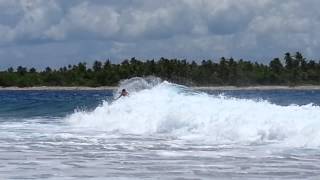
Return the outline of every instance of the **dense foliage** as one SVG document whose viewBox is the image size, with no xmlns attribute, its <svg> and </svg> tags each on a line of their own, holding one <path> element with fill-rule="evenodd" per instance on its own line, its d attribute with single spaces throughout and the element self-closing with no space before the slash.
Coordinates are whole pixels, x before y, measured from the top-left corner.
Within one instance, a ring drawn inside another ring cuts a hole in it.
<svg viewBox="0 0 320 180">
<path fill-rule="evenodd" d="M 92 67 L 88 67 L 86 63 L 80 63 L 77 65 L 71 65 L 57 69 L 52 69 L 48 67 L 44 70 L 38 71 L 34 68 L 29 69 L 25 67 L 10 68 L 5 71 L 0 72 L 0 86 L 17 86 L 21 87 L 38 86 L 109 86 L 116 85 L 122 79 L 138 76 L 147 76 L 151 75 L 159 77 L 163 79 L 182 84 L 199 86 L 204 85 L 210 85 L 214 86 L 221 85 L 234 85 L 238 86 L 257 85 L 291 85 L 289 86 L 311 84 L 316 85 L 320 85 L 320 63 L 313 60 L 307 60 L 298 52 L 293 55 L 286 53 L 283 59 L 275 58 L 267 65 L 249 61 L 221 58 L 218 63 L 210 60 L 203 60 L 200 65 L 193 61 L 189 62 L 185 60 L 169 59 L 161 58 L 157 61 L 154 60 L 140 61 L 134 58 L 130 60 L 125 60 L 120 64 L 113 64 L 108 60 L 104 62 L 99 61 L 95 61 Z"/>
</svg>

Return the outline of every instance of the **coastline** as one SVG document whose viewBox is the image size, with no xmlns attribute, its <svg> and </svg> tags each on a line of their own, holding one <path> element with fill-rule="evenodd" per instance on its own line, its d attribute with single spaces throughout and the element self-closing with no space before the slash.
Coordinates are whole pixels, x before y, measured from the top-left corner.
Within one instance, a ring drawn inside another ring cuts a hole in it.
<svg viewBox="0 0 320 180">
<path fill-rule="evenodd" d="M 77 86 L 40 86 L 36 86 L 34 87 L 0 87 L 0 91 L 82 91 L 88 91 L 93 90 L 91 91 L 109 90 L 115 90 L 118 88 L 114 86 L 107 86 L 95 87 Z"/>
<path fill-rule="evenodd" d="M 195 86 L 191 87 L 192 89 L 197 90 L 219 90 L 223 91 L 232 90 L 320 90 L 320 85 L 304 85 L 302 86 L 245 86 L 241 87 L 237 86 Z M 119 87 L 113 86 L 89 87 L 81 86 L 63 87 L 65 86 L 63 86 L 38 86 L 34 87 L 0 87 L 0 91 L 94 91 L 111 90 L 115 90 Z"/>
<path fill-rule="evenodd" d="M 204 87 L 206 86 L 200 87 L 193 87 L 193 89 L 198 90 L 220 90 L 224 91 L 231 90 L 269 90 L 320 90 L 320 85 L 308 85 L 294 86 L 290 86 L 272 85 L 268 85 L 264 86 L 212 86 Z"/>
</svg>

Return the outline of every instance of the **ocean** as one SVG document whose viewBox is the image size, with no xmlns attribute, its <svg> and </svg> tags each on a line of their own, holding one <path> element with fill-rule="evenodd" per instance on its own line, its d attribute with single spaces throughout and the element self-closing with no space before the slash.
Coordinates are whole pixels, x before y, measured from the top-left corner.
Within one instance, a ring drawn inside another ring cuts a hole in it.
<svg viewBox="0 0 320 180">
<path fill-rule="evenodd" d="M 275 90 L 195 91 L 187 87 L 152 79 L 134 78 L 121 83 L 118 91 L 0 91 L 0 179 L 166 179 L 320 179 L 320 90 Z M 129 90 L 130 96 L 114 100 L 122 88 Z"/>
</svg>

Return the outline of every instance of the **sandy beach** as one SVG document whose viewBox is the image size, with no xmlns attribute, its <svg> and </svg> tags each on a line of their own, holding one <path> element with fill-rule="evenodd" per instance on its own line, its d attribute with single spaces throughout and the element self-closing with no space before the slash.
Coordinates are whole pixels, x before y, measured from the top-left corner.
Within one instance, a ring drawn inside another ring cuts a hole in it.
<svg viewBox="0 0 320 180">
<path fill-rule="evenodd" d="M 193 87 L 193 89 L 198 90 L 320 90 L 320 86 L 314 85 L 307 85 L 303 86 L 241 86 L 243 87 L 235 86 L 219 86 L 197 87 Z"/>
<path fill-rule="evenodd" d="M 191 87 L 192 89 L 199 90 L 320 90 L 320 86 L 314 85 L 306 85 L 304 86 L 245 86 L 241 87 L 235 86 L 197 86 Z M 110 90 L 115 90 L 119 87 L 113 86 L 89 87 L 79 86 L 70 87 L 54 86 L 38 86 L 36 87 L 0 87 L 0 91 L 52 91 L 72 91 L 79 90 L 88 91 L 93 90 L 91 91 Z"/>
<path fill-rule="evenodd" d="M 81 90 L 85 91 L 94 90 L 115 90 L 118 88 L 114 86 L 109 86 L 93 87 L 75 86 L 70 87 L 60 86 L 37 86 L 35 87 L 0 87 L 0 92 L 1 90 L 4 91 L 34 91 L 32 90 L 37 91 L 68 91 Z"/>
</svg>

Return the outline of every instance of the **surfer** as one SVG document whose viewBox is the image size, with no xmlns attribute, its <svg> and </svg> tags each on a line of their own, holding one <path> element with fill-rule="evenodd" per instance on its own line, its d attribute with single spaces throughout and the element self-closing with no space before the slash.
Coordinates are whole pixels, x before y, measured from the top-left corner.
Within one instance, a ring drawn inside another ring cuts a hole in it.
<svg viewBox="0 0 320 180">
<path fill-rule="evenodd" d="M 116 99 L 116 100 L 122 97 L 128 96 L 130 94 L 125 90 L 127 89 L 122 89 L 122 90 L 119 97 L 117 98 Z"/>
</svg>

